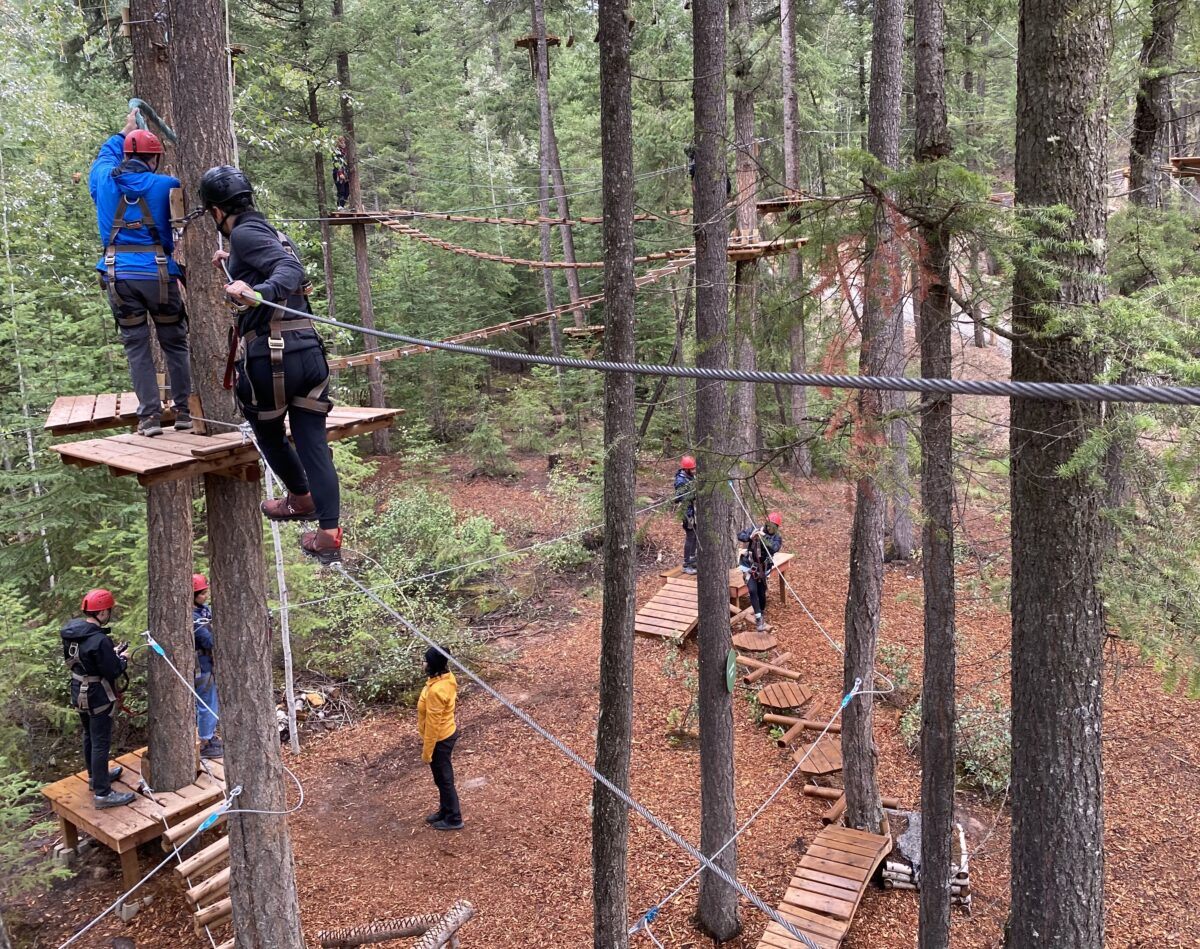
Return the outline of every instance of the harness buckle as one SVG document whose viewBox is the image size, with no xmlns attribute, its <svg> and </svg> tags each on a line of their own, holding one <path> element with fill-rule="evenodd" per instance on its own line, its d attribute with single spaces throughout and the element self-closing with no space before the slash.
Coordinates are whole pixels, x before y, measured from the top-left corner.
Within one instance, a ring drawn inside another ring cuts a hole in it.
<svg viewBox="0 0 1200 949">
<path fill-rule="evenodd" d="M 283 351 L 285 347 L 285 340 L 281 337 L 269 336 L 267 340 L 268 346 L 271 350 Z"/>
</svg>

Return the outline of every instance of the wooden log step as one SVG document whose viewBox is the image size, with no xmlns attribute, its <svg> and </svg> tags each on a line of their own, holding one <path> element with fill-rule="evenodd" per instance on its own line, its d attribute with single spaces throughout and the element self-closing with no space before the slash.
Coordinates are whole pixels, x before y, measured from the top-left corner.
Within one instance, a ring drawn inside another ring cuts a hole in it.
<svg viewBox="0 0 1200 949">
<path fill-rule="evenodd" d="M 230 868 L 227 866 L 208 879 L 192 887 L 186 891 L 185 896 L 189 903 L 198 908 L 206 906 L 217 900 L 229 895 Z"/>
<path fill-rule="evenodd" d="M 792 681 L 778 683 L 773 683 L 766 686 L 756 694 L 759 702 L 764 708 L 783 709 L 797 708 L 806 704 L 813 698 L 811 690 Z"/>
<path fill-rule="evenodd" d="M 200 928 L 213 926 L 226 920 L 232 916 L 232 906 L 230 897 L 225 897 L 217 902 L 202 908 L 194 915 L 195 925 Z"/>
<path fill-rule="evenodd" d="M 844 795 L 835 801 L 833 805 L 825 812 L 820 817 L 821 822 L 826 825 L 836 823 L 841 820 L 844 814 L 846 806 L 846 800 Z"/>
<path fill-rule="evenodd" d="M 168 852 L 186 840 L 211 816 L 219 811 L 224 806 L 224 802 L 220 801 L 166 830 L 163 835 L 163 846 Z M 222 812 L 209 828 L 217 826 L 225 822 L 226 815 Z"/>
<path fill-rule="evenodd" d="M 777 647 L 778 643 L 777 638 L 772 634 L 762 633 L 755 631 L 748 631 L 733 636 L 732 641 L 733 646 L 738 649 L 751 652 L 764 652 Z"/>
<path fill-rule="evenodd" d="M 229 836 L 223 836 L 184 860 L 174 868 L 176 873 L 184 879 L 201 875 L 209 871 L 220 864 L 228 861 L 229 851 Z"/>
</svg>

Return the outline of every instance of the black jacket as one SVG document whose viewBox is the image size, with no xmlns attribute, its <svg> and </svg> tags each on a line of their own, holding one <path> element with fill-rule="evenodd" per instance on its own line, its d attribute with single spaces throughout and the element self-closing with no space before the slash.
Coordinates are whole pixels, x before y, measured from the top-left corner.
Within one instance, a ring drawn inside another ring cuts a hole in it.
<svg viewBox="0 0 1200 949">
<path fill-rule="evenodd" d="M 767 550 L 772 555 L 777 554 L 782 547 L 782 536 L 778 529 L 772 534 L 767 533 L 765 527 L 758 528 L 761 532 L 759 536 L 751 539 L 754 528 L 748 528 L 738 533 L 738 540 L 748 545 L 746 550 L 742 554 L 739 561 L 741 565 L 748 567 L 754 572 L 763 577 L 770 574 L 772 561 L 767 555 Z"/>
<path fill-rule="evenodd" d="M 228 266 L 232 279 L 245 281 L 267 300 L 281 303 L 295 310 L 310 312 L 306 298 L 302 291 L 307 279 L 303 266 L 284 246 L 275 228 L 257 210 L 239 213 L 230 234 Z M 252 331 L 260 335 L 247 346 L 247 358 L 270 356 L 266 339 L 270 319 L 279 312 L 269 306 L 260 305 L 248 309 L 239 315 L 239 332 L 243 336 Z M 297 351 L 320 346 L 320 340 L 315 329 L 284 333 L 286 351 Z M 293 314 L 283 313 L 282 318 L 286 320 L 301 319 Z"/>
<path fill-rule="evenodd" d="M 126 663 L 116 652 L 107 627 L 100 627 L 82 618 L 76 618 L 69 622 L 61 631 L 64 661 L 70 671 L 87 676 L 99 676 L 107 681 L 111 689 L 115 692 L 117 680 L 125 673 Z M 102 683 L 89 683 L 88 688 L 88 708 L 99 713 L 112 702 Z M 72 704 L 78 708 L 80 683 L 72 678 L 71 688 Z"/>
</svg>

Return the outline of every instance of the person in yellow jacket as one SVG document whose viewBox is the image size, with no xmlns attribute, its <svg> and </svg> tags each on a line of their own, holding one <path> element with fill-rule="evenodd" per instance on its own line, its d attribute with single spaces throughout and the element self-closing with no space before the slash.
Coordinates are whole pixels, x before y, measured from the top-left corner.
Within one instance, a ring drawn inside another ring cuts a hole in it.
<svg viewBox="0 0 1200 949">
<path fill-rule="evenodd" d="M 434 781 L 439 793 L 439 809 L 424 819 L 436 830 L 447 831 L 459 830 L 463 828 L 459 799 L 455 788 L 452 761 L 452 752 L 458 736 L 455 719 L 457 680 L 448 667 L 448 654 L 436 646 L 431 646 L 425 653 L 425 663 L 428 680 L 421 693 L 417 706 L 418 730 L 423 742 L 423 760 L 430 765 Z"/>
</svg>

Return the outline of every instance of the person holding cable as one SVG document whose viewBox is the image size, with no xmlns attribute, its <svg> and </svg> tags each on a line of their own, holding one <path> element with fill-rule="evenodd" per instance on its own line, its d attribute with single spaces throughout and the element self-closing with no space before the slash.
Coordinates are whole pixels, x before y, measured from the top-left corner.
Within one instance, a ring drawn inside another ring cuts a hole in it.
<svg viewBox="0 0 1200 949">
<path fill-rule="evenodd" d="M 326 435 L 325 418 L 333 404 L 329 396 L 329 371 L 323 343 L 310 320 L 271 306 L 277 302 L 296 312 L 311 313 L 306 299 L 310 286 L 293 244 L 256 209 L 251 182 L 238 168 L 225 165 L 206 170 L 199 185 L 200 199 L 222 235 L 229 239 L 229 251 L 217 250 L 212 263 L 227 274 L 226 292 L 238 308 L 235 394 L 268 465 L 288 490 L 283 498 L 262 502 L 263 515 L 274 521 L 318 520 L 318 529 L 301 534 L 302 552 L 326 564 L 341 560 L 340 487 Z M 285 415 L 290 425 L 294 448 L 285 432 Z"/>
<path fill-rule="evenodd" d="M 765 631 L 764 613 L 767 600 L 767 580 L 774 566 L 773 556 L 780 551 L 782 544 L 781 530 L 782 518 L 778 512 L 771 512 L 762 526 L 758 528 L 748 528 L 738 533 L 738 540 L 746 545 L 739 558 L 739 567 L 746 579 L 750 602 L 755 614 L 756 630 Z"/>
</svg>

